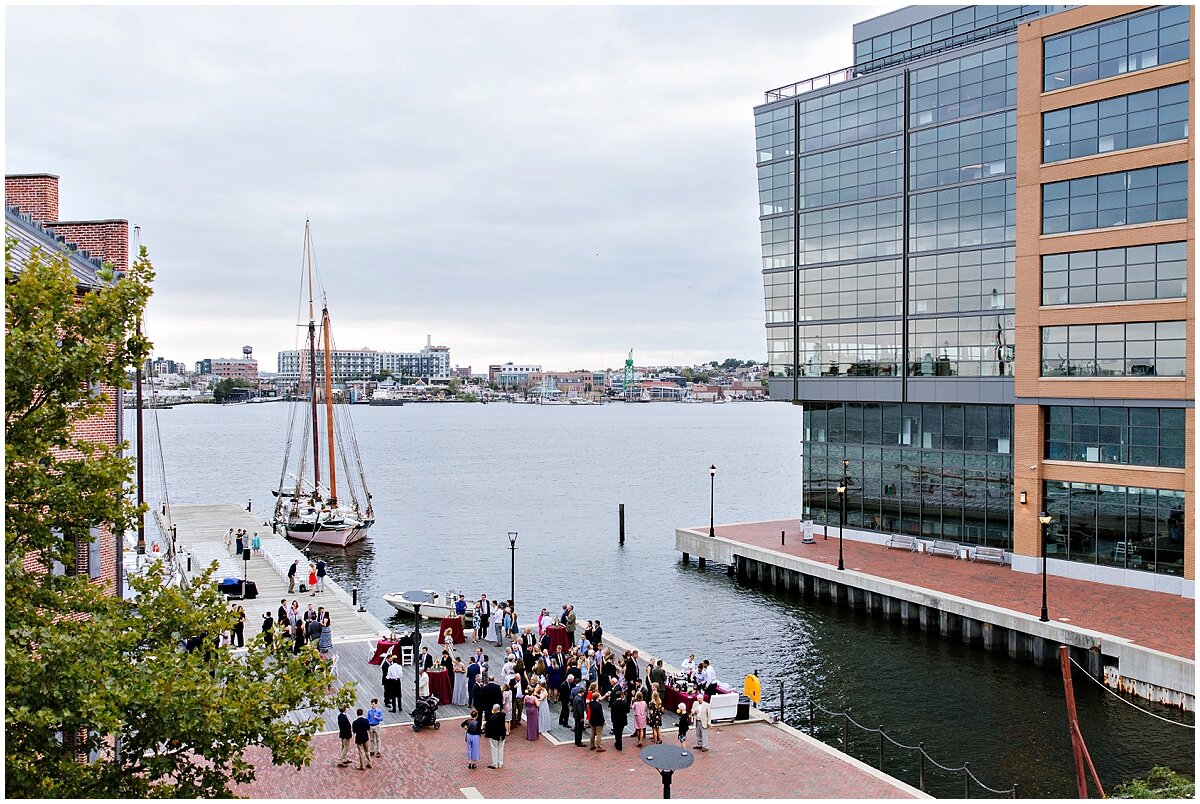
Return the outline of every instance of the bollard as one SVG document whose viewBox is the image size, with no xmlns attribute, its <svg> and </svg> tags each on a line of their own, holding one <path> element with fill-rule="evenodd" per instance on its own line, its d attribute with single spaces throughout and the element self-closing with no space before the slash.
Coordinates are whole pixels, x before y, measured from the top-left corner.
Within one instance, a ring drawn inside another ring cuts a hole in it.
<svg viewBox="0 0 1200 804">
<path fill-rule="evenodd" d="M 923 793 L 925 790 L 925 758 L 924 745 L 923 741 L 918 743 L 919 753 L 919 788 Z"/>
<path fill-rule="evenodd" d="M 1014 782 L 1012 790 L 1012 798 L 1015 799 L 1019 798 L 1018 791 L 1018 784 Z"/>
<path fill-rule="evenodd" d="M 786 531 L 782 530 L 781 531 L 781 545 L 785 545 L 786 544 L 785 539 Z"/>
<path fill-rule="evenodd" d="M 164 502 L 161 507 L 161 514 L 164 515 L 166 514 L 166 505 Z"/>
<path fill-rule="evenodd" d="M 625 507 L 624 503 L 619 503 L 619 544 L 624 546 L 625 540 Z"/>
<path fill-rule="evenodd" d="M 252 510 L 252 499 L 248 499 L 246 510 L 249 512 Z"/>
<path fill-rule="evenodd" d="M 358 590 L 356 587 L 352 589 L 352 605 L 357 607 L 358 603 Z"/>
<path fill-rule="evenodd" d="M 815 736 L 815 704 L 810 697 L 809 706 L 809 732 L 810 736 Z"/>
<path fill-rule="evenodd" d="M 965 761 L 963 770 L 964 774 L 964 799 L 970 798 L 969 797 L 970 788 L 969 790 L 969 763 Z"/>
<path fill-rule="evenodd" d="M 781 678 L 780 685 L 780 722 L 786 722 L 785 717 L 785 683 Z"/>
<path fill-rule="evenodd" d="M 190 573 L 192 570 L 192 556 L 189 551 L 187 558 L 187 571 Z"/>
<path fill-rule="evenodd" d="M 883 769 L 884 747 L 884 731 L 883 726 L 881 723 L 878 728 L 879 734 L 879 762 L 878 767 L 881 772 Z"/>
</svg>

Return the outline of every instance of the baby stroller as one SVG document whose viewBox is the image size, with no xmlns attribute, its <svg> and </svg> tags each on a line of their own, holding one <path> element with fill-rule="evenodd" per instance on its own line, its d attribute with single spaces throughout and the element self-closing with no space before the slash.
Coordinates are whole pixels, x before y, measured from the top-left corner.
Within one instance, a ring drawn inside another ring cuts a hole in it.
<svg viewBox="0 0 1200 804">
<path fill-rule="evenodd" d="M 413 730 L 417 732 L 424 728 L 440 729 L 440 724 L 436 718 L 439 701 L 437 697 L 433 695 L 418 699 L 413 714 L 414 719 Z"/>
</svg>

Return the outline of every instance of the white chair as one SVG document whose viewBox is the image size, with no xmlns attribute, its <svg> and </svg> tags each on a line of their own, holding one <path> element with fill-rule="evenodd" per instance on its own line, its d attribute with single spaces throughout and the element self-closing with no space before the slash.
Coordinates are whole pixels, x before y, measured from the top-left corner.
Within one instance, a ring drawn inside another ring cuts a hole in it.
<svg viewBox="0 0 1200 804">
<path fill-rule="evenodd" d="M 413 664 L 413 649 L 411 645 L 400 646 L 401 656 L 401 666 L 409 666 Z"/>
</svg>

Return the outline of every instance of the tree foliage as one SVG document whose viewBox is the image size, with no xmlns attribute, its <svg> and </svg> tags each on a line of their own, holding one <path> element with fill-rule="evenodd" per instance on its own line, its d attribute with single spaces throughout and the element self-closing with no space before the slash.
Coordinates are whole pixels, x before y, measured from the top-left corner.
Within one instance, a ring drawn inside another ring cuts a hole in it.
<svg viewBox="0 0 1200 804">
<path fill-rule="evenodd" d="M 226 378 L 218 381 L 214 386 L 213 395 L 214 401 L 218 402 L 222 402 L 233 394 L 234 389 L 244 388 L 247 389 L 256 387 L 253 384 L 241 378 Z"/>
<path fill-rule="evenodd" d="M 137 602 L 116 597 L 111 588 L 72 571 L 78 545 L 90 539 L 90 529 L 107 524 L 115 534 L 130 528 L 138 511 L 124 491 L 133 465 L 114 448 L 78 435 L 77 425 L 103 413 L 106 397 L 95 389 L 123 386 L 127 370 L 145 360 L 149 344 L 131 332 L 149 297 L 153 270 L 144 248 L 125 278 L 81 294 L 66 256 L 35 252 L 23 266 L 13 266 L 12 241 L 6 242 L 6 488 L 5 511 L 6 571 L 5 716 L 6 792 L 13 797 L 73 797 L 225 796 L 229 781 L 249 782 L 254 771 L 241 757 L 247 745 L 264 745 L 275 762 L 300 766 L 311 759 L 310 735 L 319 727 L 318 715 L 332 703 L 330 670 L 311 647 L 296 657 L 280 639 L 269 651 L 252 621 L 247 651 L 217 647 L 218 632 L 232 627 L 233 615 L 206 573 L 187 588 L 167 585 L 161 567 L 131 582 Z M 195 636 L 202 641 L 189 652 L 183 644 Z M 57 560 L 68 570 L 62 574 L 49 571 Z M 298 709 L 308 716 L 284 716 Z"/>
<path fill-rule="evenodd" d="M 1135 779 L 1119 784 L 1113 792 L 1113 798 L 1147 798 L 1160 799 L 1195 798 L 1195 785 L 1194 781 L 1164 766 L 1155 766 L 1144 779 Z"/>
</svg>

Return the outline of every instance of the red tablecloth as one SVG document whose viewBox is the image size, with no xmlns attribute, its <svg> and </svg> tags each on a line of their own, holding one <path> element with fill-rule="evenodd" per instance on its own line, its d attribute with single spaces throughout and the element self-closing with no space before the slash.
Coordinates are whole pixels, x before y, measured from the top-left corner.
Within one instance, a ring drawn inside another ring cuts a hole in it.
<svg viewBox="0 0 1200 804">
<path fill-rule="evenodd" d="M 438 643 L 443 645 L 445 638 L 445 632 L 449 629 L 452 633 L 453 642 L 457 644 L 465 642 L 465 638 L 463 632 L 463 622 L 461 617 L 455 616 L 450 617 L 445 617 L 441 619 L 439 628 Z"/>
<path fill-rule="evenodd" d="M 692 706 L 695 701 L 695 696 L 680 691 L 669 686 L 662 691 L 662 695 L 665 711 L 669 713 L 677 713 L 678 703 L 685 703 L 687 706 L 687 712 L 691 712 Z M 727 693 L 731 691 L 719 685 L 718 686 L 718 693 Z"/>
<path fill-rule="evenodd" d="M 443 669 L 428 671 L 429 679 L 429 690 L 430 694 L 437 697 L 440 704 L 448 705 L 452 698 L 452 680 L 448 671 Z"/>
<path fill-rule="evenodd" d="M 396 647 L 399 643 L 395 641 L 380 639 L 377 643 L 374 655 L 368 662 L 372 665 L 377 665 L 381 664 L 383 658 L 392 648 Z"/>
<path fill-rule="evenodd" d="M 549 636 L 549 644 L 548 648 L 551 655 L 555 654 L 557 649 L 561 648 L 564 654 L 569 652 L 568 632 L 564 625 L 552 625 L 547 627 L 546 631 Z"/>
</svg>

